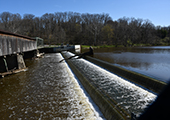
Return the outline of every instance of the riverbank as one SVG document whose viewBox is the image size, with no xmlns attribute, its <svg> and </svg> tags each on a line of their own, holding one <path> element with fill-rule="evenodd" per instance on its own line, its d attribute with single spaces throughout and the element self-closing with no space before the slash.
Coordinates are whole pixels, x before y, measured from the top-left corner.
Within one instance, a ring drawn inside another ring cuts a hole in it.
<svg viewBox="0 0 170 120">
<path fill-rule="evenodd" d="M 118 46 L 114 45 L 99 45 L 97 46 L 90 46 L 94 48 L 94 49 L 103 48 L 111 48 L 122 47 L 126 47 L 122 45 L 116 45 Z M 158 45 L 144 44 L 135 44 L 132 46 L 126 46 L 129 47 L 145 47 L 158 46 L 170 46 L 170 45 L 164 44 Z M 81 48 L 84 49 L 89 49 L 90 45 L 81 45 Z"/>
</svg>

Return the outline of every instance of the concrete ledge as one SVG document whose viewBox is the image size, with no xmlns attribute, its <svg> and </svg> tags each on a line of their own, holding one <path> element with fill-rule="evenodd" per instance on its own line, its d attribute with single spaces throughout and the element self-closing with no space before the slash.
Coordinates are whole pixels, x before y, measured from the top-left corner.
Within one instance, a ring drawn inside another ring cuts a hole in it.
<svg viewBox="0 0 170 120">
<path fill-rule="evenodd" d="M 103 67 L 103 68 L 108 70 L 109 71 L 118 75 L 126 79 L 128 79 L 128 80 L 140 85 L 154 92 L 159 93 L 162 89 L 162 88 L 166 86 L 167 84 L 163 82 L 149 77 L 138 73 L 127 70 L 123 68 L 119 67 L 107 62 L 91 57 L 87 56 L 86 55 L 85 59 L 99 66 Z"/>
<path fill-rule="evenodd" d="M 51 46 L 42 48 L 37 49 L 41 52 L 48 53 L 57 53 L 63 51 L 74 51 L 75 50 L 75 46 L 73 45 L 71 46 L 65 46 L 61 47 L 61 46 L 56 47 L 58 46 L 54 47 L 49 47 Z"/>
<path fill-rule="evenodd" d="M 26 68 L 23 69 L 13 70 L 7 72 L 1 73 L 0 74 L 0 78 L 4 78 L 2 77 L 9 75 L 14 74 L 25 71 L 28 69 Z"/>
<path fill-rule="evenodd" d="M 105 117 L 106 119 L 111 120 L 121 120 L 130 119 L 130 115 L 129 115 L 122 109 L 118 106 L 116 106 L 116 104 L 112 99 L 111 101 L 107 95 L 104 95 L 97 90 L 96 86 L 93 86 L 86 77 L 86 76 L 81 73 L 81 70 L 80 70 L 74 66 L 72 62 L 68 60 L 67 62 L 69 66 L 72 70 L 73 72 L 80 81 L 86 90 L 89 94 L 90 96 L 97 105 Z M 64 54 L 62 54 L 64 58 L 65 58 Z"/>
</svg>

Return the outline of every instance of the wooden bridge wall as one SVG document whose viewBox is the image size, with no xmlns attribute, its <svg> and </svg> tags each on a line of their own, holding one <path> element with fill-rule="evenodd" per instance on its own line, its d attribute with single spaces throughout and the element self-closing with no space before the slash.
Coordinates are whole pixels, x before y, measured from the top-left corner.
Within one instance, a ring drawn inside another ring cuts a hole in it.
<svg viewBox="0 0 170 120">
<path fill-rule="evenodd" d="M 37 48 L 37 44 L 36 40 L 35 40 L 31 38 L 20 35 L 7 32 L 1 31 L 0 29 L 0 56 L 2 56 L 14 54 L 30 51 L 38 49 Z"/>
</svg>

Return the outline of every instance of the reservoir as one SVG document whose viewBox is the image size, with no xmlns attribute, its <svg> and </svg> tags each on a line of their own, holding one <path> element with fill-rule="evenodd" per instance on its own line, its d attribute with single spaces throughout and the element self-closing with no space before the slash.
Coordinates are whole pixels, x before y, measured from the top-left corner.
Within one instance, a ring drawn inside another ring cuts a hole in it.
<svg viewBox="0 0 170 120">
<path fill-rule="evenodd" d="M 94 49 L 94 57 L 100 59 L 114 64 L 115 65 L 122 67 L 126 69 L 140 73 L 162 81 L 167 83 L 169 81 L 170 77 L 170 46 L 156 46 L 154 47 L 142 47 L 120 48 L 106 48 Z"/>
<path fill-rule="evenodd" d="M 0 116 L 1 120 L 12 119 L 51 119 L 60 120 L 67 119 L 65 120 L 80 119 L 85 119 L 98 120 L 105 119 L 92 101 L 88 96 L 88 95 L 84 90 L 82 86 L 72 73 L 66 62 L 58 63 L 62 58 L 61 54 L 56 53 L 54 54 L 46 54 L 43 58 L 36 60 L 26 60 L 26 65 L 29 69 L 27 71 L 12 75 L 4 77 L 5 78 L 0 79 Z"/>
</svg>

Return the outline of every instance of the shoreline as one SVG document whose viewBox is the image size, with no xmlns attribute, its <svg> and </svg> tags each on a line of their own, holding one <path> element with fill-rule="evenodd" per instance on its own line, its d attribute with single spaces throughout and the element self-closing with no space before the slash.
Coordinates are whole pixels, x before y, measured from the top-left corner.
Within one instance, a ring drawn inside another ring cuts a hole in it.
<svg viewBox="0 0 170 120">
<path fill-rule="evenodd" d="M 128 46 L 126 47 L 122 45 L 117 45 L 119 46 L 113 45 L 101 45 L 97 46 L 91 45 L 81 45 L 81 48 L 84 49 L 89 49 L 90 46 L 94 48 L 94 49 L 105 48 L 122 48 L 120 47 L 124 48 L 128 48 L 139 47 L 146 47 L 159 46 L 170 46 L 170 45 L 165 44 L 161 45 L 157 45 L 143 44 L 136 44 L 132 46 Z"/>
</svg>

